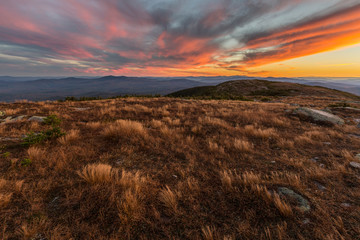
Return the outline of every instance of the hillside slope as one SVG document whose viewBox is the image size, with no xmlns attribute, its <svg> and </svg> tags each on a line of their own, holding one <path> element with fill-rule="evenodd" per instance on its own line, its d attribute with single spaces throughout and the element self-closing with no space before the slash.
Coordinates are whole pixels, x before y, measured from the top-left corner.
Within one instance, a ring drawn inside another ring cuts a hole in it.
<svg viewBox="0 0 360 240">
<path fill-rule="evenodd" d="M 215 98 L 241 99 L 245 97 L 262 96 L 321 96 L 344 97 L 352 99 L 360 99 L 360 97 L 349 93 L 327 88 L 294 83 L 280 82 L 261 80 L 239 80 L 235 81 L 230 81 L 213 86 L 208 86 L 196 87 L 175 92 L 167 96 L 176 97 Z"/>
<path fill-rule="evenodd" d="M 0 137 L 0 239 L 105 239 L 257 239 L 261 240 L 270 239 L 341 239 L 358 240 L 360 235 L 360 170 L 357 166 L 360 162 L 360 154 L 359 102 L 324 96 L 288 96 L 277 103 L 159 98 L 148 99 L 134 98 L 76 102 L 18 102 L 10 104 L 0 103 Z M 329 126 L 311 122 L 293 115 L 294 104 L 330 111 L 345 120 L 345 125 Z M 40 123 L 40 117 L 58 115 Z M 350 105 L 354 108 L 337 107 L 341 104 Z"/>
</svg>

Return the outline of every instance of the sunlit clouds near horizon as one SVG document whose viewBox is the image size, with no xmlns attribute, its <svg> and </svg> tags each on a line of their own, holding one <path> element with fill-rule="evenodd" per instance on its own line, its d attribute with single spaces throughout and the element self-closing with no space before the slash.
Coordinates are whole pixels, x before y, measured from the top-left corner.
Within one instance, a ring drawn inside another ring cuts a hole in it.
<svg viewBox="0 0 360 240">
<path fill-rule="evenodd" d="M 49 76 L 84 75 L 172 76 L 227 75 L 276 76 L 307 76 L 360 77 L 360 0 L 150 0 L 16 0 L 14 1 L 2 1 L 0 7 L 0 75 L 45 75 Z"/>
</svg>

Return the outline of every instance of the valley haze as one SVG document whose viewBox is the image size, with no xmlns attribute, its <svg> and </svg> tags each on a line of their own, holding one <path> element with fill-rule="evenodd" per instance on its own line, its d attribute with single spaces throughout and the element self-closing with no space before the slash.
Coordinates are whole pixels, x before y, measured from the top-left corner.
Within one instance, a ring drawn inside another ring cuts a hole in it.
<svg viewBox="0 0 360 240">
<path fill-rule="evenodd" d="M 23 99 L 36 101 L 49 100 L 59 100 L 69 96 L 78 97 L 113 97 L 123 95 L 165 95 L 170 93 L 188 88 L 203 86 L 211 86 L 219 84 L 223 82 L 235 80 L 248 80 L 255 79 L 296 83 L 314 86 L 320 86 L 360 95 L 360 79 L 356 78 L 286 78 L 235 76 L 194 77 L 134 77 L 118 76 L 90 77 L 86 76 L 82 77 L 14 77 L 4 76 L 0 78 L 0 101 L 10 102 Z"/>
</svg>

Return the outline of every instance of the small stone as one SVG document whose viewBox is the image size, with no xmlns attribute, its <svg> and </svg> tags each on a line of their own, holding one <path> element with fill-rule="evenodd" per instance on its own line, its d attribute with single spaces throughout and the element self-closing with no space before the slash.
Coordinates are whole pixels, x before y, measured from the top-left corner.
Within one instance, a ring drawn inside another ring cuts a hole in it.
<svg viewBox="0 0 360 240">
<path fill-rule="evenodd" d="M 360 163 L 354 162 L 350 162 L 350 166 L 354 168 L 360 169 Z"/>
<path fill-rule="evenodd" d="M 59 198 L 60 197 L 56 197 L 49 203 L 55 203 Z"/>
<path fill-rule="evenodd" d="M 0 137 L 0 141 L 17 141 L 21 140 L 21 138 L 11 137 Z"/>
<path fill-rule="evenodd" d="M 309 224 L 310 223 L 310 219 L 306 218 L 307 219 L 304 219 L 302 223 L 305 224 Z"/>
<path fill-rule="evenodd" d="M 326 190 L 326 187 L 321 184 L 317 182 L 314 182 L 315 184 L 318 188 L 318 189 L 322 191 Z"/>
<path fill-rule="evenodd" d="M 38 116 L 33 116 L 29 118 L 28 121 L 40 122 L 40 123 L 44 122 L 46 117 Z"/>
<path fill-rule="evenodd" d="M 322 168 L 324 168 L 326 166 L 323 164 L 318 165 Z"/>
<path fill-rule="evenodd" d="M 174 178 L 178 178 L 178 176 L 177 175 L 173 175 Z"/>
<path fill-rule="evenodd" d="M 298 104 L 294 103 L 290 103 L 290 106 L 301 106 Z"/>
<path fill-rule="evenodd" d="M 275 161 L 271 161 L 272 164 L 275 164 L 277 162 Z"/>
<path fill-rule="evenodd" d="M 341 203 L 341 206 L 347 208 L 352 206 L 348 203 Z"/>
<path fill-rule="evenodd" d="M 311 208 L 309 202 L 303 197 L 292 190 L 288 188 L 284 187 L 279 187 L 278 190 L 279 194 L 282 195 L 287 196 L 296 200 L 298 204 L 300 209 L 305 212 L 310 211 Z"/>
<path fill-rule="evenodd" d="M 79 111 L 84 111 L 92 109 L 90 107 L 86 107 L 84 108 L 74 108 L 74 110 Z"/>
<path fill-rule="evenodd" d="M 324 145 L 331 145 L 331 142 L 323 142 Z"/>
</svg>

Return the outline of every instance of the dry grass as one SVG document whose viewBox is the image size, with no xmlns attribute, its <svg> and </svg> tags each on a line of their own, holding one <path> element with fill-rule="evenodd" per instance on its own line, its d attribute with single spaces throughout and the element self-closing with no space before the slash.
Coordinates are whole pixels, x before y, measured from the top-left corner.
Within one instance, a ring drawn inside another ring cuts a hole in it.
<svg viewBox="0 0 360 240">
<path fill-rule="evenodd" d="M 103 183 L 110 182 L 114 180 L 113 177 L 112 168 L 110 165 L 98 163 L 96 164 L 90 164 L 86 166 L 80 171 L 78 172 L 79 176 L 89 183 L 94 183 L 92 184 L 99 183 Z"/>
<path fill-rule="evenodd" d="M 276 207 L 280 212 L 283 216 L 288 217 L 292 216 L 293 214 L 291 206 L 289 205 L 285 202 L 280 199 L 279 195 L 275 193 L 273 198 Z"/>
<path fill-rule="evenodd" d="M 169 209 L 170 209 L 172 213 L 176 214 L 178 211 L 177 207 L 178 207 L 177 193 L 173 192 L 167 185 L 165 188 L 160 191 L 159 196 L 160 201 Z"/>
<path fill-rule="evenodd" d="M 75 142 L 76 140 L 80 139 L 80 131 L 77 129 L 73 129 L 71 130 L 64 136 L 58 139 L 59 142 L 64 145 L 66 144 L 70 144 Z"/>
<path fill-rule="evenodd" d="M 247 152 L 251 152 L 251 151 L 253 148 L 253 144 L 249 143 L 248 141 L 239 139 L 235 139 L 233 143 L 233 147 L 236 149 L 240 151 Z"/>
<path fill-rule="evenodd" d="M 204 240 L 213 240 L 217 239 L 215 237 L 215 231 L 216 231 L 214 227 L 206 226 L 204 228 L 203 226 L 201 230 L 202 230 Z"/>
<path fill-rule="evenodd" d="M 245 125 L 244 131 L 247 136 L 252 137 L 266 139 L 277 136 L 275 129 L 271 128 L 264 129 L 260 128 L 255 127 L 257 126 L 251 125 L 247 125 L 246 127 Z"/>
<path fill-rule="evenodd" d="M 62 119 L 61 128 L 67 134 L 63 137 L 28 147 L 21 146 L 21 137 L 31 131 L 42 131 L 48 129 L 47 125 L 23 121 L 0 125 L 0 239 L 230 239 L 357 239 L 360 234 L 358 227 L 360 190 L 359 171 L 349 165 L 360 149 L 359 129 L 355 125 L 356 114 L 334 109 L 335 114 L 350 120 L 343 126 L 323 126 L 301 120 L 285 111 L 294 108 L 287 103 L 296 103 L 306 106 L 314 103 L 319 110 L 327 106 L 335 99 L 302 96 L 275 99 L 284 103 L 267 103 L 232 101 L 190 100 L 163 98 L 144 99 L 138 98 L 104 100 L 85 102 L 27 102 L 12 104 L 0 103 L 1 110 L 14 115 L 43 116 L 55 113 Z M 286 187 L 303 196 L 310 202 L 311 210 L 305 213 L 299 208 L 297 201 L 279 193 L 279 187 Z M 30 158 L 33 163 L 26 167 L 21 161 Z M 75 108 L 87 109 L 78 112 Z"/>
<path fill-rule="evenodd" d="M 103 135 L 109 138 L 118 138 L 129 137 L 133 137 L 137 136 L 146 137 L 147 133 L 146 130 L 142 124 L 138 122 L 129 120 L 123 120 L 121 119 L 105 127 L 103 131 Z"/>
<path fill-rule="evenodd" d="M 34 146 L 31 147 L 27 150 L 28 158 L 35 162 L 37 162 L 44 158 L 45 156 L 45 150 L 42 149 L 38 147 Z"/>
</svg>

